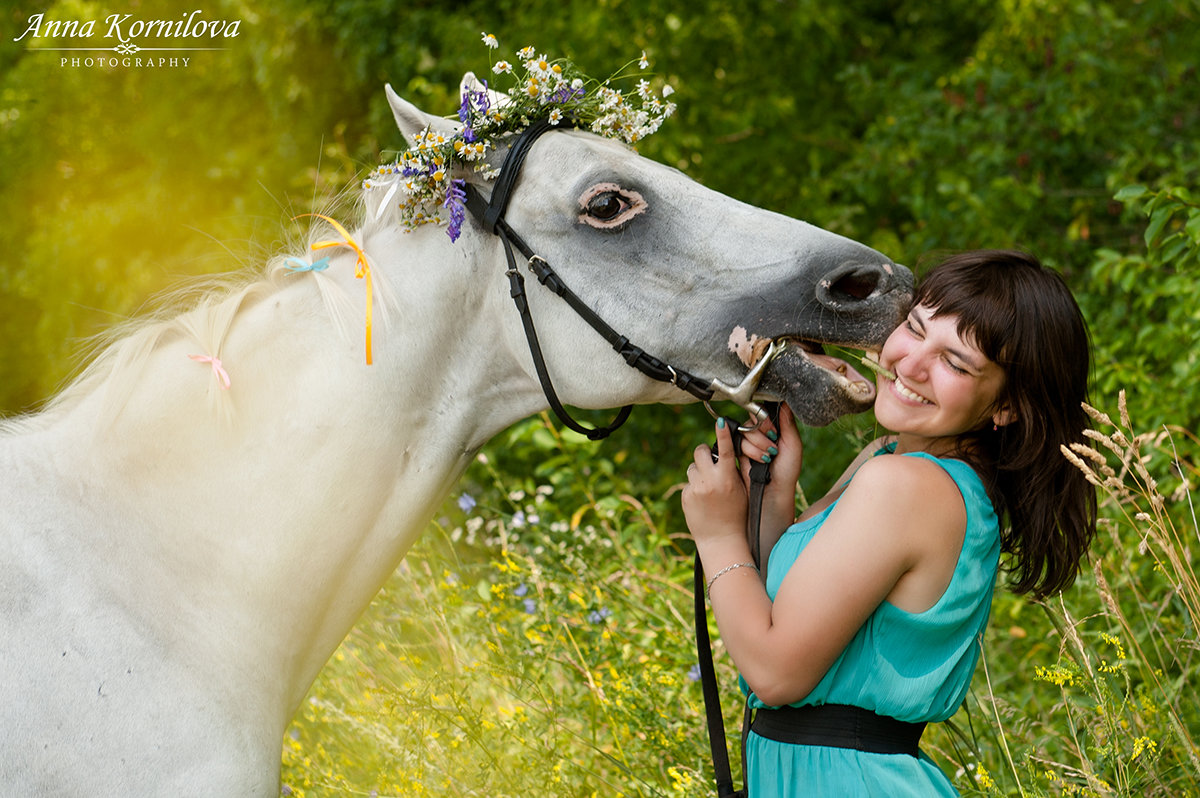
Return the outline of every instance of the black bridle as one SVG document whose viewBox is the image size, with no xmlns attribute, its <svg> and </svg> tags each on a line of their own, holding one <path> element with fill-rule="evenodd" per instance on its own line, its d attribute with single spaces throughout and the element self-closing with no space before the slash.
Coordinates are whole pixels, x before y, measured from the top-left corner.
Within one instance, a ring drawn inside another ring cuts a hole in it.
<svg viewBox="0 0 1200 798">
<path fill-rule="evenodd" d="M 607 437 L 628 419 L 633 405 L 624 406 L 613 421 L 604 427 L 588 428 L 571 417 L 557 396 L 548 373 L 526 296 L 524 279 L 513 251 L 515 246 L 539 282 L 558 295 L 630 365 L 651 378 L 670 383 L 703 401 L 711 413 L 710 399 L 728 399 L 742 405 L 763 421 L 769 412 L 752 400 L 763 370 L 784 347 L 774 342 L 736 388 L 715 380 L 703 380 L 648 353 L 618 333 L 575 294 L 556 273 L 505 221 L 504 215 L 521 168 L 536 138 L 558 127 L 539 120 L 520 132 L 509 150 L 488 202 L 471 184 L 466 186 L 466 207 L 485 230 L 498 236 L 503 244 L 508 265 L 510 292 L 519 312 L 541 386 L 553 412 L 565 426 L 595 441 Z M 744 792 L 734 790 L 705 614 L 702 566 L 698 554 L 695 560 L 695 619 L 706 716 L 719 796 L 742 796 Z M 761 561 L 758 530 L 763 491 L 770 478 L 767 464 L 758 463 L 751 466 L 750 516 L 747 524 L 756 565 Z M 777 423 L 778 404 L 769 403 L 772 420 Z M 747 726 L 743 723 L 743 757 Z M 742 432 L 750 428 L 731 425 Z"/>
<path fill-rule="evenodd" d="M 616 331 L 575 294 L 549 264 L 541 257 L 507 224 L 504 215 L 523 163 L 537 137 L 563 126 L 539 121 L 533 123 L 519 134 L 508 152 L 488 202 L 473 185 L 466 185 L 466 207 L 485 230 L 498 236 L 503 243 L 507 261 L 511 295 L 520 314 L 531 354 L 544 393 L 553 411 L 563 424 L 593 440 L 605 438 L 623 424 L 631 413 L 632 405 L 623 406 L 614 421 L 604 427 L 588 428 L 571 417 L 555 392 L 540 346 L 525 292 L 525 283 L 513 251 L 515 247 L 527 261 L 527 266 L 540 282 L 561 298 L 585 321 L 602 336 L 629 365 L 652 379 L 670 383 L 707 403 L 715 399 L 732 399 L 758 414 L 758 408 L 752 401 L 752 395 L 762 371 L 772 357 L 764 356 L 742 384 L 734 388 L 715 380 L 705 380 L 653 356 Z"/>
</svg>

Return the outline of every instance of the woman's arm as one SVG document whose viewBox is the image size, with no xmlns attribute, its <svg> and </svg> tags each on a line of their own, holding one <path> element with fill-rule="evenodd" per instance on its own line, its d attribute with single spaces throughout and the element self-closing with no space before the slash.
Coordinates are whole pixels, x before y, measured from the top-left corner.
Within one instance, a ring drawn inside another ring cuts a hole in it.
<svg viewBox="0 0 1200 798">
<path fill-rule="evenodd" d="M 800 700 L 812 690 L 874 610 L 903 584 L 906 593 L 933 595 L 939 581 L 943 590 L 957 557 L 946 572 L 944 549 L 957 538 L 960 544 L 966 513 L 954 481 L 937 465 L 921 458 L 879 457 L 862 465 L 834 510 L 785 577 L 773 604 L 750 568 L 730 570 L 712 585 L 710 599 L 723 642 L 752 690 L 767 704 L 780 705 Z M 738 522 L 736 504 L 728 505 L 732 468 L 726 474 L 698 457 L 683 495 L 684 509 L 707 574 L 714 574 L 732 563 L 749 561 L 749 550 Z"/>
</svg>

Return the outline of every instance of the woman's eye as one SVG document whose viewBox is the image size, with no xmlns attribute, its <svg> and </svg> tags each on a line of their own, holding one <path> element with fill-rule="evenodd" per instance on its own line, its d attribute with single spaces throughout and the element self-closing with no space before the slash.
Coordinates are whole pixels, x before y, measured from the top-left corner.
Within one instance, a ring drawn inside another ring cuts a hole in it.
<svg viewBox="0 0 1200 798">
<path fill-rule="evenodd" d="M 625 200 L 616 192 L 604 192 L 590 199 L 587 204 L 587 211 L 588 215 L 600 221 L 610 221 L 622 213 L 626 206 Z"/>
<path fill-rule="evenodd" d="M 968 373 L 966 369 L 949 360 L 946 361 L 949 368 L 956 373 L 961 374 L 966 374 Z"/>
</svg>

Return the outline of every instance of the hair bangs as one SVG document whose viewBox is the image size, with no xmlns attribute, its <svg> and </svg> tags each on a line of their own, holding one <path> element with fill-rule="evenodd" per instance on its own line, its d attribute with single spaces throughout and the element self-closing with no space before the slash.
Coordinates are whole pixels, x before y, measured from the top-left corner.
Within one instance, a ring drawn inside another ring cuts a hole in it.
<svg viewBox="0 0 1200 798">
<path fill-rule="evenodd" d="M 913 302 L 931 308 L 933 317 L 954 316 L 957 320 L 957 333 L 975 346 L 990 360 L 1004 367 L 1010 366 L 1018 349 L 1015 340 L 1017 312 L 1015 294 L 1011 281 L 1013 274 L 1010 270 L 981 269 L 975 264 L 949 262 L 927 276 L 921 283 Z"/>
</svg>

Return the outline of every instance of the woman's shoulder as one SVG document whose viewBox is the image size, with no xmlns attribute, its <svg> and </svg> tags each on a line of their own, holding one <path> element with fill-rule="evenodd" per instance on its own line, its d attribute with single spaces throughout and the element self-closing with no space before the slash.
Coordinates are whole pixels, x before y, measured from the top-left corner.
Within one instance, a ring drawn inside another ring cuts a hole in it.
<svg viewBox="0 0 1200 798">
<path fill-rule="evenodd" d="M 934 506 L 947 504 L 961 508 L 963 503 L 962 493 L 956 479 L 937 458 L 921 456 L 890 455 L 871 457 L 858 468 L 846 489 L 845 498 L 851 501 L 870 501 L 886 507 L 893 512 L 909 509 L 915 512 L 930 512 Z"/>
<path fill-rule="evenodd" d="M 857 472 L 865 463 L 881 454 L 895 443 L 895 437 L 891 435 L 886 435 L 877 438 L 865 445 L 845 469 L 842 474 L 834 483 L 833 491 L 839 491 Z"/>
<path fill-rule="evenodd" d="M 939 474 L 952 483 L 953 480 L 936 457 L 928 456 L 913 456 L 883 452 L 888 456 L 872 456 L 865 460 L 855 474 L 855 481 L 861 479 L 875 483 L 897 482 L 899 487 L 908 486 L 915 482 L 924 482 Z"/>
</svg>

